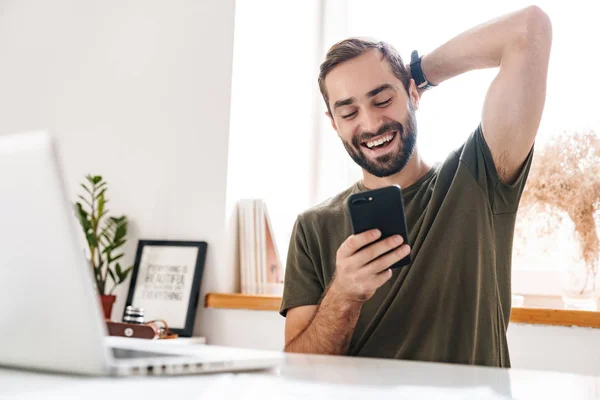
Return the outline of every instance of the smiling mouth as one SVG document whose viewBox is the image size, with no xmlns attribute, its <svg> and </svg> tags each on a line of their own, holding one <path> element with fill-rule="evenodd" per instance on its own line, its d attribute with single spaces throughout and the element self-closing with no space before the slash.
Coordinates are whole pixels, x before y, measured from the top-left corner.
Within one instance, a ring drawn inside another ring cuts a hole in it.
<svg viewBox="0 0 600 400">
<path fill-rule="evenodd" d="M 383 148 L 387 146 L 392 142 L 396 135 L 397 135 L 398 131 L 393 131 L 372 139 L 368 141 L 361 143 L 361 145 L 371 150 Z"/>
</svg>

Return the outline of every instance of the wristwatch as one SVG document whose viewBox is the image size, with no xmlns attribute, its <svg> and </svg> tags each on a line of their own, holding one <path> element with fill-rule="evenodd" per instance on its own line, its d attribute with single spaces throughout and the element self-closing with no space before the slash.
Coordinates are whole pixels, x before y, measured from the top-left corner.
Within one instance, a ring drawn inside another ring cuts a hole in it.
<svg viewBox="0 0 600 400">
<path fill-rule="evenodd" d="M 433 84 L 427 80 L 422 70 L 421 65 L 421 58 L 418 54 L 417 50 L 414 50 L 411 54 L 411 58 L 410 69 L 411 75 L 415 82 L 415 83 L 419 89 L 427 90 L 437 85 Z"/>
</svg>

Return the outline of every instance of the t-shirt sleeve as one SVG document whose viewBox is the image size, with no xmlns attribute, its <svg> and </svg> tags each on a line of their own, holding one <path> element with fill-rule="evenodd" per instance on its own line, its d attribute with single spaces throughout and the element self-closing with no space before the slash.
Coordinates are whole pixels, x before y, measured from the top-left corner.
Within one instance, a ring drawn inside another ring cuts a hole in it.
<svg viewBox="0 0 600 400">
<path fill-rule="evenodd" d="M 472 133 L 465 143 L 460 159 L 463 164 L 467 167 L 479 185 L 488 195 L 491 207 L 494 214 L 507 214 L 516 212 L 530 169 L 533 156 L 533 146 L 524 162 L 515 181 L 510 184 L 506 184 L 502 182 L 498 174 L 490 149 L 485 140 L 481 126 L 480 124 L 477 129 Z"/>
<path fill-rule="evenodd" d="M 307 244 L 306 236 L 300 215 L 296 221 L 291 236 L 287 259 L 284 283 L 284 288 L 282 301 L 280 309 L 280 314 L 285 317 L 289 309 L 300 306 L 307 305 L 317 305 L 323 293 L 323 288 L 318 277 L 313 260 L 311 258 Z"/>
</svg>

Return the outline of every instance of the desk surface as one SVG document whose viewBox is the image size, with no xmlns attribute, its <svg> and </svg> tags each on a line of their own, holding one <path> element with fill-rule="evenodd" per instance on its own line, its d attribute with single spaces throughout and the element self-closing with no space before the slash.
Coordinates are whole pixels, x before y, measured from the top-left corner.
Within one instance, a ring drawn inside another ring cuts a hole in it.
<svg viewBox="0 0 600 400">
<path fill-rule="evenodd" d="M 442 396 L 446 399 L 489 398 L 546 399 L 600 399 L 600 377 L 594 377 L 562 373 L 464 366 L 458 365 L 406 361 L 290 354 L 282 355 L 276 352 L 262 352 L 282 357 L 281 365 L 271 370 L 251 373 L 203 375 L 172 377 L 98 378 L 59 375 L 0 369 L 0 398 L 5 399 L 119 399 L 143 398 L 148 399 L 236 399 L 307 399 L 312 400 L 338 398 L 368 400 L 411 398 L 438 398 Z M 199 346 L 190 346 L 190 352 L 201 351 Z"/>
</svg>

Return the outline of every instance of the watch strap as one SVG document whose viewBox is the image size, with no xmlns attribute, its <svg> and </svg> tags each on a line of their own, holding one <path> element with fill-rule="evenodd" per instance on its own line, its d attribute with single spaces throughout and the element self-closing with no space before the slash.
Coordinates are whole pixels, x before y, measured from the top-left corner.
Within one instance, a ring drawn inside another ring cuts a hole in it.
<svg viewBox="0 0 600 400">
<path fill-rule="evenodd" d="M 411 54 L 410 70 L 412 78 L 415 80 L 415 83 L 419 89 L 427 90 L 433 87 L 438 86 L 428 81 L 423 72 L 421 66 L 421 61 L 422 57 L 419 56 L 417 50 L 414 50 Z"/>
</svg>

